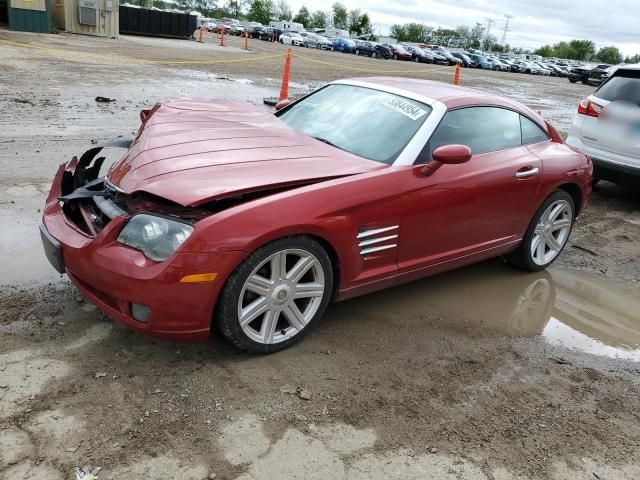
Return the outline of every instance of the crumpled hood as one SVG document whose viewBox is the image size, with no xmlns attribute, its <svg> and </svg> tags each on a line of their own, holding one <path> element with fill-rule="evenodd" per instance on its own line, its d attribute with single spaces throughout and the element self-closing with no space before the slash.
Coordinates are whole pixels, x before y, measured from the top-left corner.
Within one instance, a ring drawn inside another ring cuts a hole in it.
<svg viewBox="0 0 640 480">
<path fill-rule="evenodd" d="M 125 157 L 113 166 L 107 176 L 108 181 L 128 193 L 141 191 L 156 195 L 185 206 L 192 206 L 234 195 L 270 188 L 299 184 L 367 172 L 385 167 L 385 165 L 350 154 L 316 140 L 290 127 L 262 107 L 242 102 L 179 99 L 168 101 L 155 106 Z"/>
</svg>

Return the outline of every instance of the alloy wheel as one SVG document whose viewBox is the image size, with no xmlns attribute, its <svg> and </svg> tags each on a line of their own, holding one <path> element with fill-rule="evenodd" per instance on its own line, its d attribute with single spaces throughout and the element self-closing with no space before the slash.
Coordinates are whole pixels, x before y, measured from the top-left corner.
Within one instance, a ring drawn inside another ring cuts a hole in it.
<svg viewBox="0 0 640 480">
<path fill-rule="evenodd" d="M 573 218 L 573 213 L 571 205 L 565 200 L 561 199 L 554 202 L 549 205 L 540 218 L 535 228 L 530 247 L 531 257 L 534 263 L 541 266 L 549 263 L 555 259 L 562 250 L 569 236 L 571 230 Z"/>
<path fill-rule="evenodd" d="M 278 344 L 300 333 L 314 317 L 321 306 L 326 286 L 324 270 L 318 258 L 306 250 L 300 249 L 284 249 L 271 255 L 254 269 L 245 282 L 238 301 L 237 310 L 238 320 L 243 331 L 250 339 L 261 344 Z"/>
</svg>

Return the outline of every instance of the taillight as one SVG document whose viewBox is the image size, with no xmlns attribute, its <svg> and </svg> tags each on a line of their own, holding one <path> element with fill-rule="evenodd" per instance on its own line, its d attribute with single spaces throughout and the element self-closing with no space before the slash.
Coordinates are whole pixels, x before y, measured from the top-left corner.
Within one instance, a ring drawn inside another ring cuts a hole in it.
<svg viewBox="0 0 640 480">
<path fill-rule="evenodd" d="M 581 114 L 593 117 L 598 117 L 602 111 L 603 107 L 597 104 L 592 102 L 587 98 L 579 103 L 578 109 L 578 113 Z"/>
</svg>

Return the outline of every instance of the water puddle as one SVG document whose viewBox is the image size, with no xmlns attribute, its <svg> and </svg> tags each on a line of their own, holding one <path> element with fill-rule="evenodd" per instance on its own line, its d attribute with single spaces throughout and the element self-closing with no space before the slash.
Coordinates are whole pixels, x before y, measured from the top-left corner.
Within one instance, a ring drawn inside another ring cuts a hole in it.
<svg viewBox="0 0 640 480">
<path fill-rule="evenodd" d="M 409 323 L 429 321 L 434 325 L 473 335 L 494 334 L 531 337 L 540 336 L 550 344 L 596 355 L 640 361 L 640 301 L 630 289 L 602 276 L 557 268 L 531 274 L 516 270 L 498 260 L 494 260 L 443 274 L 349 302 L 347 309 L 372 312 L 402 327 Z"/>
</svg>

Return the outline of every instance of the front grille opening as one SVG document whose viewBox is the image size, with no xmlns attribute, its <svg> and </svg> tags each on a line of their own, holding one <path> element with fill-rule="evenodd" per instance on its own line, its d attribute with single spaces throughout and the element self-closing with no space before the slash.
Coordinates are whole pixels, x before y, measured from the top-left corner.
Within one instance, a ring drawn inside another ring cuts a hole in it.
<svg viewBox="0 0 640 480">
<path fill-rule="evenodd" d="M 87 223 L 83 214 L 80 203 L 76 201 L 77 202 L 66 202 L 63 207 L 63 211 L 67 219 L 81 231 L 89 235 L 94 235 L 92 230 Z"/>
</svg>

